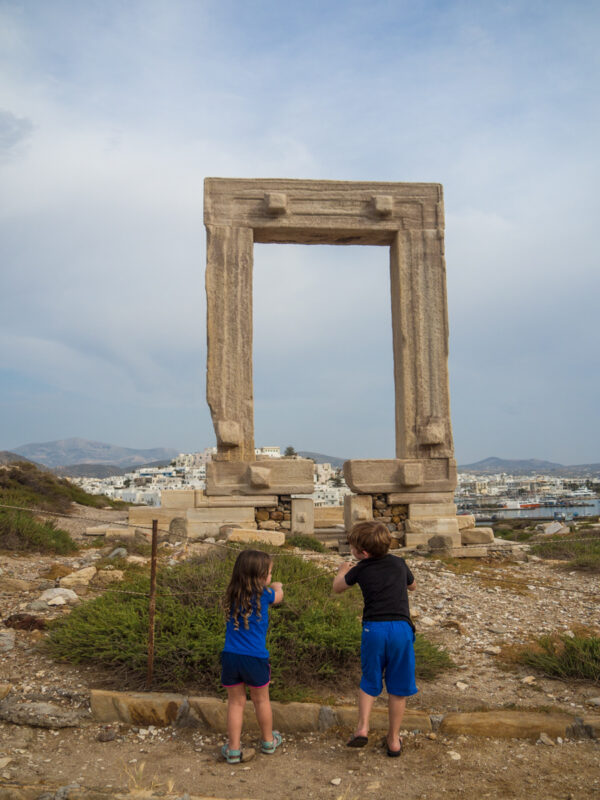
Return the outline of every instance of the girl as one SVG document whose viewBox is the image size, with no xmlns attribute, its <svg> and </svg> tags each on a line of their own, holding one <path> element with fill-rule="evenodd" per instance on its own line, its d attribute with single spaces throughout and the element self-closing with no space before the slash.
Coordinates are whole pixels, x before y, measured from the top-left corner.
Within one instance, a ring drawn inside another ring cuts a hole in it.
<svg viewBox="0 0 600 800">
<path fill-rule="evenodd" d="M 281 582 L 271 582 L 272 558 L 267 553 L 255 550 L 245 550 L 238 555 L 225 596 L 225 603 L 228 614 L 225 643 L 221 658 L 222 669 L 221 680 L 228 693 L 228 743 L 222 747 L 222 754 L 229 764 L 239 763 L 245 759 L 240 743 L 246 696 L 246 685 L 250 690 L 250 696 L 253 703 L 262 738 L 261 753 L 273 754 L 283 740 L 280 733 L 272 730 L 272 711 L 269 696 L 270 671 L 269 654 L 266 645 L 269 604 L 279 604 L 283 598 L 283 591 Z M 252 757 L 247 751 L 245 761 Z"/>
</svg>

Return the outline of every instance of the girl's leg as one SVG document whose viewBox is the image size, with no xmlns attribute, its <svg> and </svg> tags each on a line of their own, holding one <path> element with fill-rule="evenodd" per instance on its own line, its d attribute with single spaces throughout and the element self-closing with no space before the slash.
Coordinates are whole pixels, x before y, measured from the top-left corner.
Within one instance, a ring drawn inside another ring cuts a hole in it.
<svg viewBox="0 0 600 800">
<path fill-rule="evenodd" d="M 370 715 L 376 698 L 359 689 L 358 706 L 358 722 L 355 734 L 357 736 L 368 736 Z"/>
<path fill-rule="evenodd" d="M 387 737 L 388 749 L 394 752 L 401 750 L 401 742 L 399 734 L 405 710 L 406 702 L 406 697 L 389 694 L 388 699 L 388 707 L 389 725 Z"/>
<path fill-rule="evenodd" d="M 246 688 L 244 684 L 241 684 L 233 686 L 227 687 L 228 701 L 227 720 L 229 749 L 234 750 L 241 750 L 241 734 L 243 722 L 243 718 L 246 701 Z"/>
<path fill-rule="evenodd" d="M 250 687 L 250 696 L 254 705 L 256 717 L 261 731 L 262 741 L 267 742 L 273 741 L 272 718 L 272 711 L 269 694 L 269 685 L 259 687 Z"/>
</svg>

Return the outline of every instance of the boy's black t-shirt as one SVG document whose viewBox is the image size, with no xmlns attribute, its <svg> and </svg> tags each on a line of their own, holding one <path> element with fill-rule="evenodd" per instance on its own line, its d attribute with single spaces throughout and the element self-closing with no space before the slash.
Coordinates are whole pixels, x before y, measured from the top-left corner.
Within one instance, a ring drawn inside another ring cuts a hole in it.
<svg viewBox="0 0 600 800">
<path fill-rule="evenodd" d="M 362 590 L 364 600 L 363 621 L 384 621 L 407 620 L 411 625 L 407 587 L 414 582 L 414 578 L 403 558 L 388 554 L 380 558 L 367 558 L 359 562 L 346 573 L 345 580 L 348 585 L 358 584 Z"/>
</svg>

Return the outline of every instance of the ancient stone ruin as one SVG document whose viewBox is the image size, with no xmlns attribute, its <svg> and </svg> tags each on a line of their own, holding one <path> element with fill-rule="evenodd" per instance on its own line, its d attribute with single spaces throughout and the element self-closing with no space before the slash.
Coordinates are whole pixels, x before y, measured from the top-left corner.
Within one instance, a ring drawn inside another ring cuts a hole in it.
<svg viewBox="0 0 600 800">
<path fill-rule="evenodd" d="M 206 492 L 184 500 L 181 493 L 164 492 L 163 509 L 166 514 L 170 503 L 184 504 L 188 537 L 212 535 L 212 524 L 311 533 L 314 523 L 312 499 L 292 497 L 313 493 L 313 464 L 310 460 L 295 458 L 256 460 L 254 439 L 252 286 L 254 243 L 373 245 L 389 248 L 395 390 L 395 459 L 348 460 L 344 466 L 344 478 L 354 494 L 346 498 L 344 522 L 347 531 L 357 520 L 381 517 L 401 544 L 415 547 L 441 535 L 444 546 L 459 547 L 462 539 L 453 498 L 457 478 L 450 415 L 448 368 L 448 324 L 444 248 L 444 217 L 442 188 L 440 184 L 206 178 L 204 220 L 207 232 L 207 398 L 217 439 L 217 455 L 207 466 Z M 460 528 L 473 528 L 473 517 L 460 520 Z M 470 542 L 491 537 L 471 531 Z"/>
</svg>

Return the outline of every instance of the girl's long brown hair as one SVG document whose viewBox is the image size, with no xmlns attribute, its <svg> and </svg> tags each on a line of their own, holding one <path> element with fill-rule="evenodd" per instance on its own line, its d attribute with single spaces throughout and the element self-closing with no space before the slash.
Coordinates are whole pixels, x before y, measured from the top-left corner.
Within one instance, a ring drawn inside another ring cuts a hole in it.
<svg viewBox="0 0 600 800">
<path fill-rule="evenodd" d="M 228 618 L 233 620 L 235 630 L 239 630 L 240 620 L 240 615 L 243 620 L 245 629 L 250 629 L 248 620 L 254 609 L 260 619 L 260 599 L 272 562 L 271 556 L 265 552 L 254 550 L 244 550 L 238 556 L 234 565 L 231 578 L 225 594 L 225 602 Z"/>
</svg>

